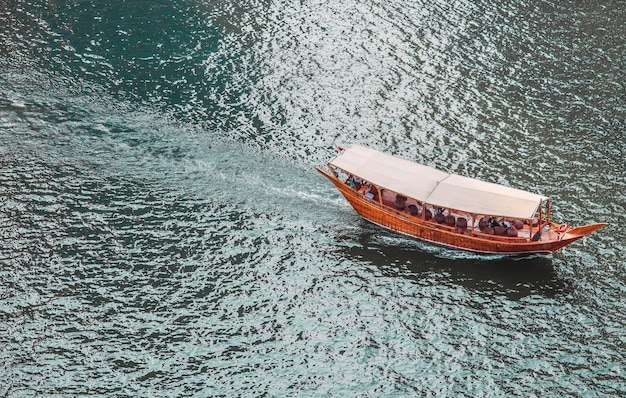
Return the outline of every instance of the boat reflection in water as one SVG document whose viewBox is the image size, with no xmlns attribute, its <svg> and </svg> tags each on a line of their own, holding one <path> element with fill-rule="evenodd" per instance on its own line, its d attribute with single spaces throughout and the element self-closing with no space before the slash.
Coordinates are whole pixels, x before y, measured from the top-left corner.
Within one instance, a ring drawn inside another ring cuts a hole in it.
<svg viewBox="0 0 626 398">
<path fill-rule="evenodd" d="M 549 254 L 607 225 L 600 223 L 577 227 L 553 222 L 550 218 L 550 199 L 542 195 L 444 172 L 433 168 L 396 157 L 362 146 L 354 144 L 344 148 L 339 148 L 339 154 L 328 162 L 329 171 L 316 169 L 331 181 L 360 215 L 369 221 L 384 228 L 425 241 L 449 247 L 483 253 L 510 254 Z"/>
</svg>

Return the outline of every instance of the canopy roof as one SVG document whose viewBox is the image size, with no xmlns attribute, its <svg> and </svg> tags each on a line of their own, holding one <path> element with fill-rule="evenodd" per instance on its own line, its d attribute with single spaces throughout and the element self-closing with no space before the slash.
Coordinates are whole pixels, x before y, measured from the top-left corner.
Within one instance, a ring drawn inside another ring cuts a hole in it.
<svg viewBox="0 0 626 398">
<path fill-rule="evenodd" d="M 329 164 L 381 187 L 386 188 L 419 201 L 440 207 L 454 209 L 481 215 L 491 215 L 525 219 L 533 218 L 542 200 L 547 200 L 547 197 L 497 184 L 443 172 L 434 168 L 422 165 L 355 144 L 354 143 L 329 162 Z"/>
</svg>

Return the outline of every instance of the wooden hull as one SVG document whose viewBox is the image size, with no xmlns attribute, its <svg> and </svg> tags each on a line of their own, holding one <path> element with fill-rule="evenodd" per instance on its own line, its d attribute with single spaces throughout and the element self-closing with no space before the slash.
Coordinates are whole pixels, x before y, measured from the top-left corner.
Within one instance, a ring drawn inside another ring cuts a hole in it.
<svg viewBox="0 0 626 398">
<path fill-rule="evenodd" d="M 332 175 L 319 168 L 317 170 L 331 181 L 348 201 L 357 213 L 367 220 L 386 229 L 424 241 L 448 247 L 476 252 L 494 254 L 549 254 L 585 236 L 594 231 L 607 225 L 602 223 L 568 229 L 565 233 L 560 234 L 554 239 L 534 241 L 530 239 L 510 238 L 502 236 L 486 236 L 482 234 L 462 234 L 439 224 L 416 217 L 381 204 L 360 194 Z M 552 228 L 556 229 L 557 225 L 555 223 Z"/>
</svg>

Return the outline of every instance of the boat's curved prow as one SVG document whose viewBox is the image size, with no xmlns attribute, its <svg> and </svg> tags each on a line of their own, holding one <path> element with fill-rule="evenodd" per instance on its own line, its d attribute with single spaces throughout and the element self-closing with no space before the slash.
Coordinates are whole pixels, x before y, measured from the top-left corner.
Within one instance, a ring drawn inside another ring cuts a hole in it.
<svg viewBox="0 0 626 398">
<path fill-rule="evenodd" d="M 573 238 L 577 238 L 582 237 L 587 235 L 608 225 L 608 223 L 594 223 L 596 224 L 591 224 L 583 226 L 573 228 L 567 231 L 563 239 Z"/>
</svg>

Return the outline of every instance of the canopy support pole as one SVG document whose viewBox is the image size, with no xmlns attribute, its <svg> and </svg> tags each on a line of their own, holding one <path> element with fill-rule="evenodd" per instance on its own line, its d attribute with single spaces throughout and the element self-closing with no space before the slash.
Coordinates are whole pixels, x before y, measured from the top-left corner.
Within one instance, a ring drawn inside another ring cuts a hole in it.
<svg viewBox="0 0 626 398">
<path fill-rule="evenodd" d="M 329 169 L 335 177 L 336 178 L 338 178 L 338 176 L 336 172 L 330 163 L 327 163 Z"/>
</svg>

